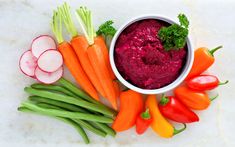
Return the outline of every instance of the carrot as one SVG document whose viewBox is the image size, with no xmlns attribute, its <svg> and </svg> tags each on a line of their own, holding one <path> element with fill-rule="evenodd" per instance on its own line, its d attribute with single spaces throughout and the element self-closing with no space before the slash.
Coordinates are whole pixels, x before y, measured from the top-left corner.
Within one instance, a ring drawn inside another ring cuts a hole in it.
<svg viewBox="0 0 235 147">
<path fill-rule="evenodd" d="M 95 72 L 99 78 L 100 79 L 102 79 L 102 86 L 103 86 L 106 93 L 108 99 L 111 103 L 113 107 L 113 108 L 117 110 L 116 92 L 115 91 L 112 80 L 109 73 L 108 69 L 104 61 L 104 57 L 101 49 L 99 45 L 99 44 L 96 44 L 96 43 L 91 46 L 88 47 L 87 51 L 89 59 L 90 60 L 92 65 L 95 70 Z"/>
<path fill-rule="evenodd" d="M 71 40 L 71 44 L 73 47 L 77 55 L 78 56 L 82 66 L 87 75 L 94 86 L 100 94 L 104 97 L 105 97 L 105 93 L 100 81 L 95 73 L 95 72 L 88 57 L 87 51 L 86 51 L 88 47 L 89 46 L 85 37 L 83 36 L 77 36 Z M 87 45 L 86 47 L 84 46 Z"/>
<path fill-rule="evenodd" d="M 102 40 L 101 42 L 100 38 L 96 36 L 96 34 L 94 30 L 93 23 L 91 17 L 91 11 L 90 11 L 85 7 L 80 7 L 77 11 L 79 22 L 82 28 L 89 45 L 90 45 L 87 49 L 87 53 L 90 61 L 96 74 L 100 80 L 103 88 L 106 95 L 106 97 L 112 105 L 113 108 L 117 110 L 117 103 L 116 99 L 117 99 L 115 90 L 112 77 L 109 69 L 107 63 L 108 55 L 107 48 L 104 41 Z"/>
<path fill-rule="evenodd" d="M 110 75 L 112 80 L 114 80 L 113 83 L 115 89 L 116 97 L 117 98 L 118 98 L 120 94 L 119 95 L 120 91 L 119 85 L 116 80 L 115 82 L 116 79 L 116 76 L 115 76 L 111 67 L 111 64 L 110 63 L 108 50 L 106 45 L 105 42 L 104 38 L 102 36 L 98 36 L 95 38 L 95 42 L 97 42 L 102 46 L 101 49 L 104 56 L 104 59 Z"/>
<path fill-rule="evenodd" d="M 85 37 L 81 35 L 78 35 L 78 33 L 72 20 L 70 12 L 70 7 L 66 4 L 68 3 L 64 3 L 59 9 L 63 18 L 63 21 L 68 32 L 71 34 L 72 38 L 70 42 L 81 64 L 81 65 L 89 79 L 92 83 L 98 92 L 104 97 L 105 97 L 105 93 L 100 81 L 96 75 L 94 70 L 90 62 L 86 51 L 89 45 Z"/>
<path fill-rule="evenodd" d="M 77 57 L 72 47 L 68 42 L 64 41 L 62 34 L 62 26 L 61 17 L 59 13 L 55 11 L 54 12 L 54 13 L 51 25 L 53 33 L 54 33 L 56 38 L 58 42 L 59 43 L 58 48 L 62 55 L 65 63 L 71 73 L 75 79 L 86 92 L 95 99 L 98 100 L 99 100 L 99 98 L 97 92 L 91 83 L 83 70 Z"/>
<path fill-rule="evenodd" d="M 110 75 L 113 81 L 114 86 L 116 95 L 116 98 L 118 98 L 120 94 L 120 89 L 119 85 L 117 81 L 115 81 L 116 79 L 116 77 L 111 67 L 111 64 L 110 63 L 108 50 L 106 45 L 105 42 L 104 38 L 102 36 L 98 36 L 95 38 L 95 42 L 96 41 L 100 43 L 100 45 L 102 45 L 101 49 L 104 56 L 105 62 L 108 69 Z"/>
<path fill-rule="evenodd" d="M 121 90 L 120 89 L 119 82 L 115 80 L 114 79 L 113 84 L 115 90 L 116 98 L 119 98 Z"/>
<path fill-rule="evenodd" d="M 95 39 L 95 41 L 99 42 L 100 46 L 101 45 L 103 46 L 101 47 L 105 60 L 106 65 L 109 71 L 110 75 L 113 80 L 116 79 L 116 78 L 111 67 L 111 64 L 110 63 L 108 50 L 106 45 L 105 42 L 104 38 L 101 36 L 97 36 Z"/>
</svg>

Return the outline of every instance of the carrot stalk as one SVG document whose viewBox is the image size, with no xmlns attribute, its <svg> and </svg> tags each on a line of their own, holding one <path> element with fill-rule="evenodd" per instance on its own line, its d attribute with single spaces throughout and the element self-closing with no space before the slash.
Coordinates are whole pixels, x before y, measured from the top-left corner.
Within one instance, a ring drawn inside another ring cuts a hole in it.
<svg viewBox="0 0 235 147">
<path fill-rule="evenodd" d="M 77 14 L 79 22 L 84 32 L 89 45 L 90 45 L 87 49 L 87 53 L 92 66 L 97 76 L 100 80 L 105 93 L 107 98 L 111 104 L 112 104 L 113 108 L 117 110 L 117 107 L 116 94 L 112 78 L 108 67 L 106 62 L 105 57 L 103 50 L 107 49 L 105 43 L 99 40 L 99 37 L 97 37 L 93 26 L 91 11 L 89 10 L 85 7 L 79 7 L 81 8 L 77 10 Z M 108 55 L 107 53 L 106 56 Z"/>
<path fill-rule="evenodd" d="M 56 11 L 54 11 L 53 17 L 51 25 L 52 30 L 59 44 L 58 47 L 58 49 L 61 53 L 63 57 L 64 61 L 70 72 L 83 89 L 92 97 L 97 100 L 99 100 L 99 98 L 97 92 L 89 80 L 87 76 L 82 68 L 78 59 L 72 47 L 68 42 L 64 41 L 62 34 L 62 17 L 60 13 Z"/>
<path fill-rule="evenodd" d="M 90 62 L 86 51 L 89 45 L 85 37 L 81 35 L 78 35 L 78 33 L 72 20 L 70 12 L 70 7 L 69 7 L 66 2 L 65 4 L 60 7 L 59 8 L 59 12 L 60 10 L 63 20 L 63 21 L 67 30 L 70 34 L 72 37 L 71 41 L 70 42 L 81 64 L 81 65 L 89 79 L 92 83 L 96 89 L 101 95 L 105 97 L 105 93 L 100 81 L 96 75 L 94 70 Z"/>
</svg>

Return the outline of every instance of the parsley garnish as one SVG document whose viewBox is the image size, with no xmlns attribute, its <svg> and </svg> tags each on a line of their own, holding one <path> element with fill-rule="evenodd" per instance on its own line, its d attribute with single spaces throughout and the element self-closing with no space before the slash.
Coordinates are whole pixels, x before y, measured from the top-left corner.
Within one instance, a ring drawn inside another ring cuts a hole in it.
<svg viewBox="0 0 235 147">
<path fill-rule="evenodd" d="M 169 51 L 170 50 L 174 49 L 175 50 L 179 49 L 185 46 L 186 42 L 186 38 L 188 34 L 188 30 L 189 22 L 187 18 L 184 14 L 179 14 L 178 17 L 180 24 L 181 25 L 175 24 L 170 25 L 172 26 L 167 27 L 163 27 L 159 30 L 158 35 L 162 42 L 164 46 L 165 50 Z"/>
<path fill-rule="evenodd" d="M 114 36 L 115 32 L 116 34 L 116 29 L 112 26 L 113 22 L 114 21 L 111 20 L 107 21 L 101 25 L 100 26 L 97 32 L 96 31 L 97 35 L 103 35 L 107 37 L 108 36 Z"/>
</svg>

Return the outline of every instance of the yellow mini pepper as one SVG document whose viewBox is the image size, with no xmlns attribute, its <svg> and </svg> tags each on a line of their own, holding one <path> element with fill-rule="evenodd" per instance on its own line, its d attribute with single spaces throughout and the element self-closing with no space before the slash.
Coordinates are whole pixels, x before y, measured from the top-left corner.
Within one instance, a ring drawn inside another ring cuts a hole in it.
<svg viewBox="0 0 235 147">
<path fill-rule="evenodd" d="M 184 123 L 184 127 L 182 129 L 176 130 L 162 115 L 159 110 L 158 105 L 156 98 L 156 95 L 148 95 L 146 102 L 146 108 L 148 108 L 152 118 L 153 118 L 153 122 L 151 124 L 152 129 L 160 136 L 165 138 L 169 138 L 185 130 L 186 129 L 186 125 Z"/>
</svg>

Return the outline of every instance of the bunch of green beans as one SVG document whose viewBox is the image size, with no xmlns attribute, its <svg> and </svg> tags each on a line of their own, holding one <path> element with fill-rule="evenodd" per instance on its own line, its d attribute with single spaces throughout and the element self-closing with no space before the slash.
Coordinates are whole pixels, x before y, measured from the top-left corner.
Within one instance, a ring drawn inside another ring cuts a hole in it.
<svg viewBox="0 0 235 147">
<path fill-rule="evenodd" d="M 21 103 L 21 105 L 17 110 L 24 112 L 29 112 L 37 114 L 44 115 L 55 118 L 64 122 L 72 126 L 76 129 L 83 139 L 86 144 L 90 143 L 89 139 L 84 129 L 92 132 L 99 136 L 104 137 L 108 134 L 114 137 L 116 133 L 108 124 L 112 123 L 115 116 L 116 116 L 117 112 L 110 108 L 95 100 L 88 95 L 83 91 L 77 88 L 74 84 L 67 80 L 62 78 L 58 81 L 59 85 L 48 85 L 37 83 L 25 88 L 24 90 L 31 95 L 27 101 Z"/>
</svg>

